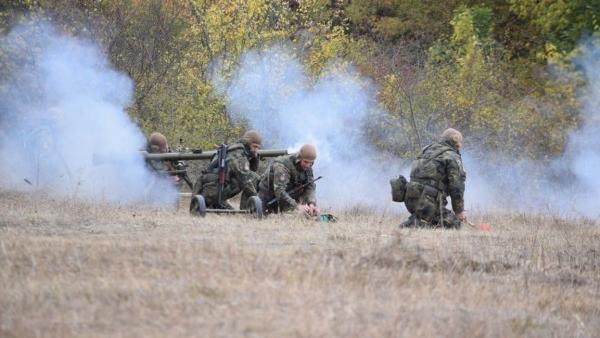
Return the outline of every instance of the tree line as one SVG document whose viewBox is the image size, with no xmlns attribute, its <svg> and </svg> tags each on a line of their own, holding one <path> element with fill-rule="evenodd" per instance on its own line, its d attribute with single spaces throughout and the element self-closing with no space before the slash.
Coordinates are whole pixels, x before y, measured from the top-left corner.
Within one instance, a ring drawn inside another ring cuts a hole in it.
<svg viewBox="0 0 600 338">
<path fill-rule="evenodd" d="M 51 22 L 66 34 L 88 38 L 98 43 L 116 68 L 128 74 L 135 81 L 135 98 L 128 111 L 146 133 L 161 129 L 172 143 L 182 137 L 190 147 L 208 147 L 239 135 L 244 126 L 230 120 L 223 97 L 217 96 L 209 81 L 211 63 L 217 56 L 233 70 L 243 51 L 285 40 L 303 53 L 303 61 L 312 76 L 317 77 L 332 59 L 353 63 L 361 73 L 376 81 L 378 101 L 384 109 L 367 126 L 365 135 L 379 149 L 408 158 L 449 125 L 461 130 L 480 153 L 512 154 L 531 159 L 548 159 L 562 154 L 568 134 L 577 128 L 581 120 L 581 107 L 576 95 L 585 82 L 571 61 L 580 53 L 579 43 L 584 39 L 592 38 L 600 32 L 600 1 L 574 0 L 275 0 L 4 0 L 0 6 L 0 34 L 7 34 L 11 27 L 27 20 Z M 12 66 L 5 51 L 0 54 L 0 77 L 9 74 Z"/>
</svg>

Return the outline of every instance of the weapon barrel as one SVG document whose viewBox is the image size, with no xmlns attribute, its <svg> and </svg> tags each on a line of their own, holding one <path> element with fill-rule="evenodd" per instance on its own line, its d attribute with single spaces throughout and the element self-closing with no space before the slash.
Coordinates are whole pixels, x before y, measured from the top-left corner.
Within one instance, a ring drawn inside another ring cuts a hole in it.
<svg viewBox="0 0 600 338">
<path fill-rule="evenodd" d="M 141 151 L 142 155 L 148 160 L 168 161 L 189 160 L 210 160 L 215 153 L 214 151 L 210 151 L 198 153 L 181 153 L 177 152 L 163 153 L 149 153 L 145 151 Z"/>
<path fill-rule="evenodd" d="M 159 170 L 158 172 L 162 174 L 171 175 L 175 175 L 186 174 L 188 170 L 182 169 L 178 170 Z"/>
<path fill-rule="evenodd" d="M 276 157 L 281 156 L 289 154 L 288 153 L 287 149 L 262 149 L 264 150 L 259 150 L 258 153 L 259 157 Z"/>
<path fill-rule="evenodd" d="M 145 151 L 141 151 L 146 160 L 152 160 L 166 161 L 189 160 L 211 160 L 216 153 L 216 151 L 204 151 L 200 153 L 182 153 L 178 152 L 162 153 L 149 153 Z M 266 149 L 257 151 L 260 157 L 274 157 L 281 156 L 289 154 L 286 149 Z"/>
</svg>

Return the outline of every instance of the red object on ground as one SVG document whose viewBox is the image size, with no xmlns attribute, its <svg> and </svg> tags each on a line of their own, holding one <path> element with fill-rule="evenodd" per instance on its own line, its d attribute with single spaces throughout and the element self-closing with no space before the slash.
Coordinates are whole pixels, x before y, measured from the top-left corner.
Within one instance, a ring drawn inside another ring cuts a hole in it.
<svg viewBox="0 0 600 338">
<path fill-rule="evenodd" d="M 491 232 L 492 230 L 492 228 L 490 224 L 488 223 L 482 223 L 478 225 L 479 230 L 486 232 Z"/>
</svg>

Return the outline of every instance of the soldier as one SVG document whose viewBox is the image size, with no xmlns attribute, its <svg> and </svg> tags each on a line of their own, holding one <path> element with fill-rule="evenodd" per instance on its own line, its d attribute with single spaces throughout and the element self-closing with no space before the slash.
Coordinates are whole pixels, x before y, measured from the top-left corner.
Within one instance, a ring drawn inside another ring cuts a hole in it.
<svg viewBox="0 0 600 338">
<path fill-rule="evenodd" d="M 263 202 L 267 212 L 276 213 L 280 211 L 284 212 L 295 210 L 307 216 L 316 216 L 320 214 L 320 210 L 316 206 L 315 190 L 316 188 L 313 178 L 312 166 L 316 159 L 316 148 L 312 145 L 306 144 L 302 146 L 297 154 L 283 156 L 276 158 L 259 184 L 259 196 Z M 288 192 L 291 190 L 309 182 L 312 182 L 292 197 Z M 269 201 L 273 200 L 275 197 L 278 201 L 268 206 Z"/>
<path fill-rule="evenodd" d="M 462 222 L 466 222 L 466 214 L 464 210 L 464 195 L 466 175 L 463 166 L 459 150 L 462 146 L 463 136 L 459 131 L 449 128 L 442 133 L 440 142 L 432 144 L 424 148 L 422 152 L 412 164 L 410 180 L 406 188 L 405 205 L 411 215 L 408 220 L 401 224 L 401 227 L 429 227 L 460 228 Z M 446 208 L 448 195 L 451 197 L 453 213 Z"/>
<path fill-rule="evenodd" d="M 148 139 L 147 150 L 148 153 L 166 153 L 170 151 L 168 143 L 166 137 L 162 134 L 158 132 L 153 132 Z M 158 173 L 163 175 L 167 173 L 168 171 L 172 171 L 176 169 L 177 165 L 175 161 L 147 160 L 146 159 L 146 163 L 149 168 Z M 173 184 L 180 185 L 181 181 L 179 177 L 175 175 L 169 176 Z"/>
<path fill-rule="evenodd" d="M 262 145 L 262 137 L 256 130 L 248 130 L 238 142 L 232 145 L 227 148 L 226 163 L 225 185 L 223 188 L 222 201 L 218 201 L 218 162 L 215 158 L 202 173 L 194 185 L 193 196 L 199 194 L 203 195 L 207 208 L 226 209 L 230 209 L 234 208 L 225 200 L 229 199 L 242 192 L 240 208 L 245 209 L 248 198 L 257 195 L 257 187 L 260 177 L 257 173 L 259 161 L 257 156 L 258 152 Z"/>
<path fill-rule="evenodd" d="M 158 132 L 153 132 L 150 136 L 148 142 L 147 151 L 150 153 L 164 153 L 168 151 L 168 145 L 166 137 L 162 134 Z"/>
<path fill-rule="evenodd" d="M 165 189 L 170 189 L 173 187 L 179 190 L 184 181 L 189 182 L 187 175 L 183 179 L 178 175 L 171 174 L 178 166 L 180 161 L 162 160 L 155 160 L 146 158 L 145 162 L 148 169 L 156 175 L 152 175 L 144 191 L 144 197 L 147 202 L 159 204 L 173 202 L 173 207 L 177 208 L 179 204 L 179 199 L 172 200 L 169 193 L 165 194 Z M 162 134 L 158 132 L 153 132 L 147 140 L 146 151 L 150 154 L 157 154 L 168 153 L 170 150 L 166 137 Z"/>
</svg>

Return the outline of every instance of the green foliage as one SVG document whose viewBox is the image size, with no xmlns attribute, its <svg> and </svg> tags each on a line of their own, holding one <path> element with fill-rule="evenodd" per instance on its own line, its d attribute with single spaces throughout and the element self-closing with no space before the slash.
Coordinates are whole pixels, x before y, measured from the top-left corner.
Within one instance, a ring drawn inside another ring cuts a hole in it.
<svg viewBox="0 0 600 338">
<path fill-rule="evenodd" d="M 580 0 L 510 0 L 511 10 L 522 19 L 527 21 L 526 25 L 530 27 L 531 33 L 541 40 L 541 45 L 535 52 L 538 59 L 544 60 L 563 56 L 574 48 L 584 33 L 600 32 L 600 1 Z"/>
<path fill-rule="evenodd" d="M 462 7 L 457 10 L 454 19 L 450 21 L 453 28 L 452 41 L 457 44 L 468 45 L 476 41 L 484 41 L 490 39 L 492 30 L 492 10 L 487 7 L 479 6 L 474 8 Z"/>
<path fill-rule="evenodd" d="M 401 38 L 408 39 L 415 39 L 421 41 L 424 45 L 428 45 L 449 31 L 449 22 L 452 17 L 452 11 L 462 2 L 454 0 L 443 1 L 427 0 L 352 0 L 347 9 L 347 16 L 357 32 L 365 33 L 386 43 L 394 42 Z"/>
<path fill-rule="evenodd" d="M 414 136 L 403 141 L 413 146 L 402 150 L 412 155 L 422 146 L 436 137 L 439 132 L 450 125 L 466 133 L 471 141 L 472 152 L 485 152 L 492 150 L 497 154 L 515 155 L 526 158 L 544 158 L 558 155 L 563 149 L 567 133 L 577 126 L 577 102 L 575 98 L 576 83 L 572 81 L 559 81 L 550 77 L 532 79 L 530 74 L 522 69 L 523 65 L 510 60 L 508 52 L 492 38 L 492 12 L 489 7 L 459 7 L 452 22 L 453 34 L 431 47 L 423 78 L 409 79 L 401 73 L 387 76 L 382 83 L 381 99 L 396 125 L 400 126 L 398 133 Z"/>
</svg>

